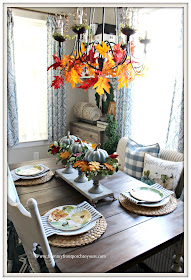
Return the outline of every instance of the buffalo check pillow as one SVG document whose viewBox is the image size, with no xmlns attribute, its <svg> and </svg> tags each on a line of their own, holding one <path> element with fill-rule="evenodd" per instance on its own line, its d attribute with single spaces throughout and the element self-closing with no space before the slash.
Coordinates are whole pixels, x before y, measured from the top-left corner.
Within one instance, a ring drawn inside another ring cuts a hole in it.
<svg viewBox="0 0 191 280">
<path fill-rule="evenodd" d="M 136 143 L 136 142 L 129 138 L 126 145 L 125 157 L 125 161 L 124 172 L 133 177 L 139 179 L 141 179 L 143 170 L 144 160 L 144 156 L 145 152 L 146 152 L 154 156 L 158 157 L 160 149 L 160 147 L 158 143 L 151 145 L 147 145 L 147 146 L 140 144 Z"/>
</svg>

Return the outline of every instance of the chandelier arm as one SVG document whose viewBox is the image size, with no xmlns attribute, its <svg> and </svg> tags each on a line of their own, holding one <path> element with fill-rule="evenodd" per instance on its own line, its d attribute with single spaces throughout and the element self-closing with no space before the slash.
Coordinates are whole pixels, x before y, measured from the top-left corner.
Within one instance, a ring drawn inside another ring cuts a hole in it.
<svg viewBox="0 0 191 280">
<path fill-rule="evenodd" d="M 92 9 L 90 6 L 90 12 L 89 21 L 89 25 L 90 27 L 88 31 L 88 46 L 91 41 L 91 32 L 92 18 Z"/>
<path fill-rule="evenodd" d="M 79 54 L 80 54 L 81 51 L 81 56 L 79 55 L 80 62 L 81 61 L 83 64 L 84 62 L 85 61 L 88 65 L 89 66 L 94 69 L 100 71 L 100 69 L 95 67 L 90 64 L 89 63 L 85 57 L 84 58 L 85 51 L 84 54 L 81 50 L 81 45 L 79 40 L 78 44 L 79 43 L 78 47 L 79 45 Z M 84 60 L 83 62 L 82 57 Z"/>
<path fill-rule="evenodd" d="M 77 40 L 77 36 L 75 40 L 74 46 L 71 53 L 70 52 L 70 57 L 72 55 L 76 48 Z"/>
<path fill-rule="evenodd" d="M 126 48 L 126 52 L 121 62 L 120 62 L 111 68 L 112 69 L 114 69 L 125 62 L 128 55 L 127 49 Z M 110 42 L 108 41 L 104 41 L 110 45 L 110 48 L 113 56 L 113 50 Z"/>
<path fill-rule="evenodd" d="M 94 22 L 95 9 L 94 7 L 93 10 L 92 15 L 93 13 L 92 18 L 92 26 Z M 91 41 L 92 43 L 92 38 L 93 34 L 92 33 L 94 32 L 91 32 Z"/>
<path fill-rule="evenodd" d="M 130 55 L 130 61 L 133 69 L 136 74 L 141 74 L 144 70 L 145 68 L 144 63 L 142 64 L 141 69 L 142 70 L 138 71 L 135 69 L 140 67 L 135 67 L 133 64 L 132 58 Z"/>
<path fill-rule="evenodd" d="M 130 39 L 129 42 L 129 46 L 128 44 L 130 56 L 130 61 L 133 69 L 136 74 L 140 74 L 144 71 L 145 67 L 144 64 L 146 57 L 146 51 L 145 54 L 143 63 L 141 67 L 141 70 L 139 71 L 136 70 L 136 67 L 134 67 L 132 59 L 133 57 L 131 53 L 130 43 Z"/>
<path fill-rule="evenodd" d="M 118 8 L 114 8 L 115 10 L 115 17 L 116 27 L 116 31 L 117 43 L 119 43 L 119 36 L 118 23 Z"/>
</svg>

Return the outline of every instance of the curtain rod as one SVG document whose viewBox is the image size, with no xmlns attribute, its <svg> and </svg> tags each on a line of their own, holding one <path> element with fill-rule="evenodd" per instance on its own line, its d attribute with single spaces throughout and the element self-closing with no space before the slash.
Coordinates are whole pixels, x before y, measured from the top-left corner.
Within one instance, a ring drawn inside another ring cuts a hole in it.
<svg viewBox="0 0 191 280">
<path fill-rule="evenodd" d="M 49 12 L 39 11 L 34 10 L 21 7 L 9 7 L 12 9 L 17 9 L 26 11 L 38 13 L 50 15 L 55 15 L 60 13 L 53 13 Z"/>
</svg>

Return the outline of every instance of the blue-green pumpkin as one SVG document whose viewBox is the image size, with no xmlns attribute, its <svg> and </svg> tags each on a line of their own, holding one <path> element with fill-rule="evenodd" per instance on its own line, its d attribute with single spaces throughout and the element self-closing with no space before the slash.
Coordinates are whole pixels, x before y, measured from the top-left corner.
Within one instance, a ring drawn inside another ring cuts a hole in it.
<svg viewBox="0 0 191 280">
<path fill-rule="evenodd" d="M 73 144 L 75 141 L 76 139 L 77 141 L 77 137 L 74 135 L 70 135 L 70 134 L 69 130 L 67 136 L 64 136 L 64 137 L 60 139 L 60 143 L 63 143 L 69 145 Z"/>
<path fill-rule="evenodd" d="M 71 149 L 72 153 L 74 154 L 82 152 L 84 147 L 86 147 L 86 143 L 83 143 L 81 139 L 79 138 L 76 139 L 80 141 L 78 142 L 76 142 L 72 144 Z"/>
<path fill-rule="evenodd" d="M 108 155 L 107 151 L 103 150 L 104 149 L 99 149 L 100 145 L 99 143 L 95 148 L 96 149 L 92 150 L 87 151 L 87 152 L 84 158 L 84 161 L 90 162 L 92 161 L 96 161 L 100 163 L 105 163 L 106 161 L 106 157 L 107 159 Z"/>
</svg>

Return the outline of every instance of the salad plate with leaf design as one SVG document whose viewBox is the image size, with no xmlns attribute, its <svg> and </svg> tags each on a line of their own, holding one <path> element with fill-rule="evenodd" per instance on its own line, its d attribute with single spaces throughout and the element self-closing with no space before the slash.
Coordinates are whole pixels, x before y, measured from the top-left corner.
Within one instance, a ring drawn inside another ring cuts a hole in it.
<svg viewBox="0 0 191 280">
<path fill-rule="evenodd" d="M 131 196 L 141 201 L 150 202 L 158 202 L 164 199 L 164 197 L 165 197 L 163 193 L 156 189 L 154 189 L 148 186 L 149 187 L 137 187 L 131 190 L 130 193 Z"/>
<path fill-rule="evenodd" d="M 85 226 L 90 222 L 91 218 L 91 214 L 89 211 L 82 207 L 73 205 L 67 205 L 63 206 L 60 206 L 53 209 L 48 218 L 48 222 L 49 222 L 51 226 L 57 229 L 65 231 L 72 231 L 77 230 Z"/>
<path fill-rule="evenodd" d="M 27 165 L 16 169 L 15 172 L 17 175 L 22 176 L 33 176 L 38 174 L 42 172 L 45 169 L 40 165 Z"/>
</svg>

